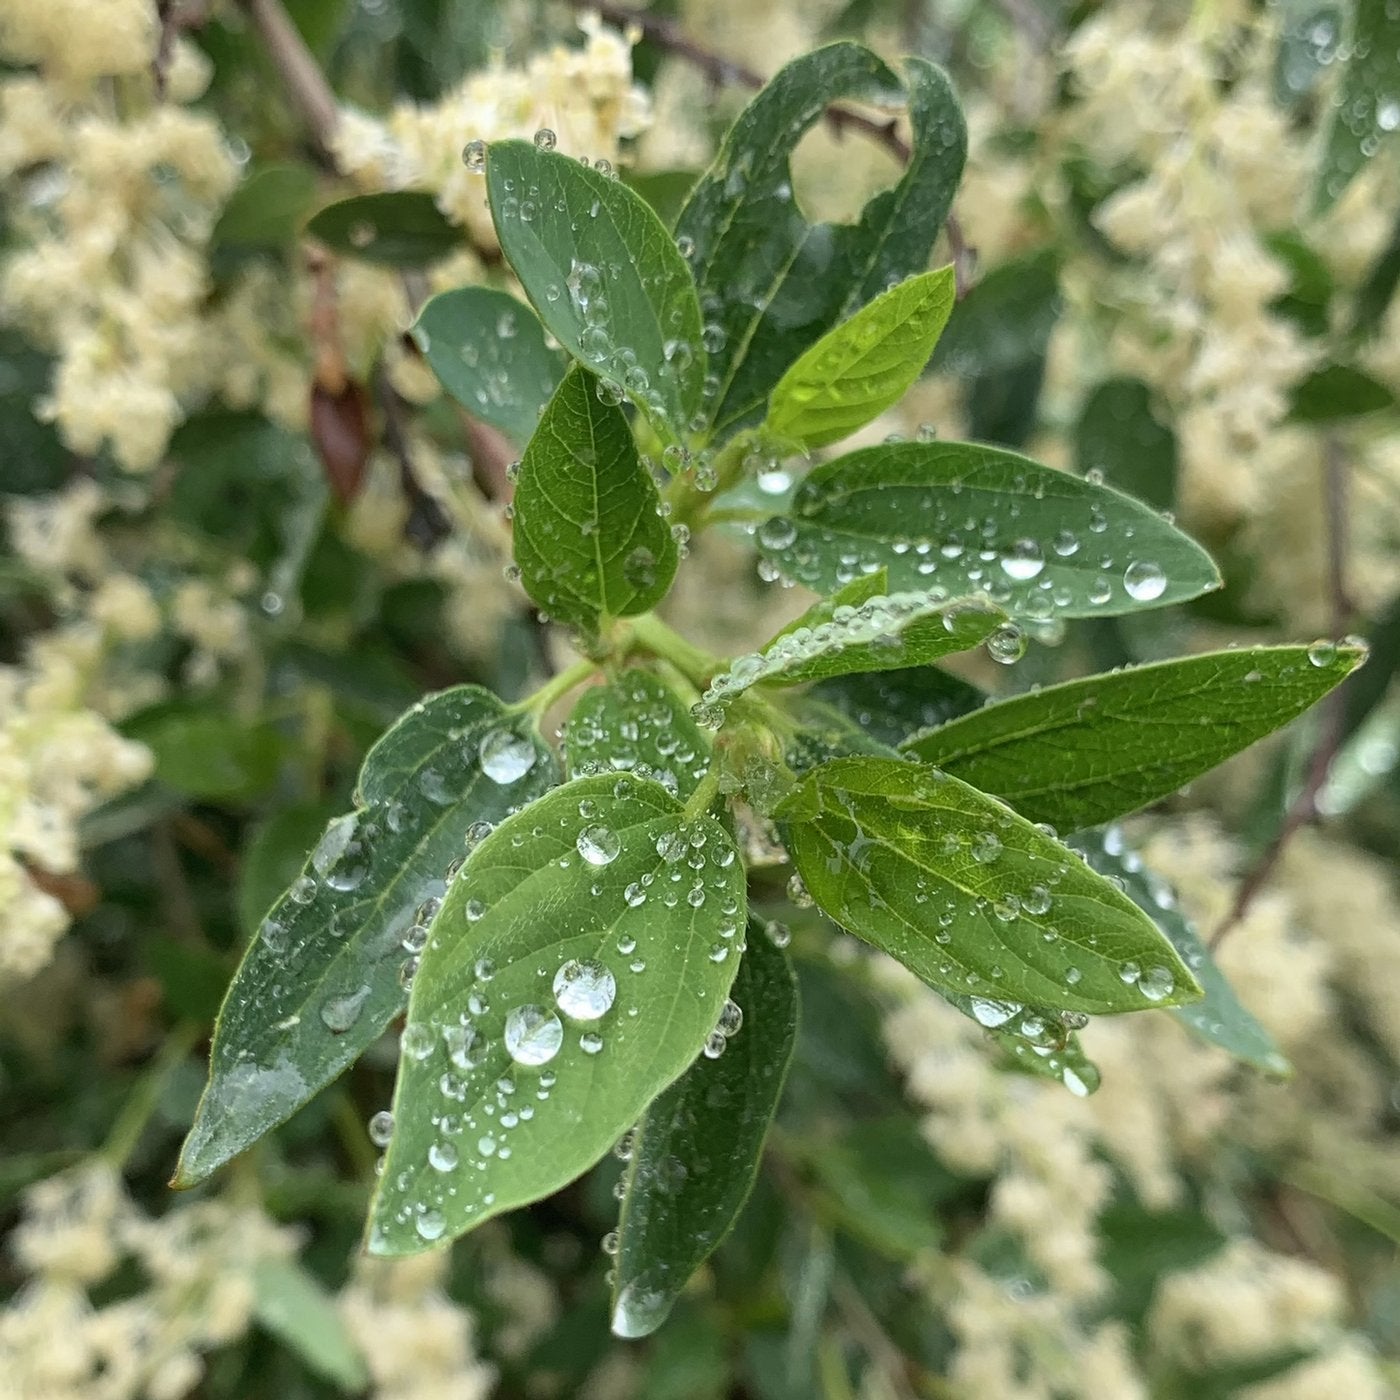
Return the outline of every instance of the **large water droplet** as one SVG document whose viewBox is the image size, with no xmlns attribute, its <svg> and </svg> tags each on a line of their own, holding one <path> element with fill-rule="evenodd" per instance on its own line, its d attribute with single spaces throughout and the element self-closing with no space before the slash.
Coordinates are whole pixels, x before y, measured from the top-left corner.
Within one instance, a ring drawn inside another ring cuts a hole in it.
<svg viewBox="0 0 1400 1400">
<path fill-rule="evenodd" d="M 1135 561 L 1126 568 L 1124 575 L 1124 587 L 1130 597 L 1139 602 L 1146 602 L 1155 600 L 1163 595 L 1167 587 L 1167 576 L 1158 564 L 1148 561 Z"/>
<path fill-rule="evenodd" d="M 599 1019 L 612 1007 L 616 993 L 616 983 L 612 972 L 603 964 L 595 960 L 575 960 L 571 959 L 560 966 L 553 980 L 553 992 L 559 1009 L 573 1020 L 590 1021 Z"/>
<path fill-rule="evenodd" d="M 393 1114 L 386 1110 L 381 1110 L 370 1118 L 368 1126 L 368 1134 L 372 1143 L 379 1147 L 387 1147 L 392 1137 L 394 1126 Z"/>
<path fill-rule="evenodd" d="M 349 1031 L 358 1020 L 370 992 L 369 986 L 365 985 L 349 993 L 328 998 L 320 1008 L 321 1021 L 334 1033 L 339 1034 Z"/>
<path fill-rule="evenodd" d="M 528 1004 L 513 1009 L 506 1018 L 504 1040 L 508 1054 L 516 1063 L 528 1066 L 544 1065 L 555 1057 L 563 1043 L 563 1026 L 558 1016 L 538 1005 Z"/>
<path fill-rule="evenodd" d="M 1032 539 L 1019 539 L 1007 546 L 1001 555 L 1000 566 L 1009 577 L 1017 581 L 1029 581 L 1038 576 L 1045 567 L 1044 555 L 1040 545 Z"/>
<path fill-rule="evenodd" d="M 478 756 L 481 767 L 486 776 L 499 785 L 509 785 L 519 780 L 534 767 L 537 757 L 536 751 L 529 739 L 509 729 L 493 730 L 483 737 L 478 748 Z"/>
<path fill-rule="evenodd" d="M 594 824 L 584 827 L 578 834 L 576 848 L 586 862 L 597 867 L 608 865 L 617 857 L 621 849 L 621 841 L 616 832 L 606 825 Z"/>
</svg>

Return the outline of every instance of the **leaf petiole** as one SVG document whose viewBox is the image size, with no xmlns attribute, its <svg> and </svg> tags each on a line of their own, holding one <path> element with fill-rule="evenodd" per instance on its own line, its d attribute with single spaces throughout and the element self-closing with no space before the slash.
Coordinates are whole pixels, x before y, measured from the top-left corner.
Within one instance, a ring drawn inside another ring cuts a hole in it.
<svg viewBox="0 0 1400 1400">
<path fill-rule="evenodd" d="M 599 670 L 597 663 L 591 660 L 583 659 L 567 667 L 548 680 L 537 690 L 525 698 L 506 708 L 509 714 L 526 714 L 537 720 L 558 700 L 570 691 L 582 684 Z"/>
</svg>

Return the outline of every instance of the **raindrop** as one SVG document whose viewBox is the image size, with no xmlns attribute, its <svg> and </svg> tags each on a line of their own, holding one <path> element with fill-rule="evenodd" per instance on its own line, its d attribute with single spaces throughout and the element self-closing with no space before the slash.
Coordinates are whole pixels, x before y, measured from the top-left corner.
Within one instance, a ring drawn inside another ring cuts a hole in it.
<svg viewBox="0 0 1400 1400">
<path fill-rule="evenodd" d="M 576 1021 L 591 1021 L 599 1019 L 612 1007 L 616 993 L 616 980 L 608 968 L 596 960 L 575 960 L 571 959 L 560 966 L 553 979 L 553 991 L 558 1008 L 567 1016 Z"/>
<path fill-rule="evenodd" d="M 445 1231 L 446 1226 L 445 1219 L 441 1212 L 435 1209 L 425 1209 L 416 1217 L 415 1228 L 419 1236 L 425 1240 L 432 1241 L 439 1239 Z"/>
<path fill-rule="evenodd" d="M 621 849 L 620 839 L 615 831 L 605 825 L 595 824 L 583 828 L 579 833 L 576 842 L 578 852 L 588 864 L 597 867 L 608 865 L 617 857 Z"/>
<path fill-rule="evenodd" d="M 483 737 L 478 748 L 478 756 L 481 767 L 486 776 L 499 785 L 509 785 L 519 780 L 535 766 L 537 755 L 533 744 L 524 736 L 505 728 L 492 731 Z"/>
<path fill-rule="evenodd" d="M 430 1148 L 428 1154 L 429 1165 L 436 1171 L 446 1173 L 454 1170 L 458 1164 L 459 1158 L 457 1149 L 451 1142 L 437 1141 Z"/>
<path fill-rule="evenodd" d="M 1042 572 L 1045 566 L 1045 559 L 1040 545 L 1033 540 L 1024 538 L 1015 541 L 1004 550 L 1000 560 L 1001 569 L 1012 579 L 1021 582 L 1032 580 Z"/>
<path fill-rule="evenodd" d="M 1139 602 L 1148 602 L 1160 598 L 1167 589 L 1167 578 L 1160 566 L 1148 561 L 1135 561 L 1128 566 L 1124 574 L 1124 587 L 1130 597 Z"/>
<path fill-rule="evenodd" d="M 379 1148 L 387 1147 L 392 1137 L 394 1126 L 393 1114 L 386 1110 L 381 1110 L 371 1117 L 368 1124 L 368 1134 L 372 1143 Z"/>
<path fill-rule="evenodd" d="M 1319 668 L 1325 668 L 1330 666 L 1336 661 L 1338 653 L 1335 643 L 1328 640 L 1319 640 L 1312 643 L 1307 649 L 1307 659 L 1312 666 Z"/>
<path fill-rule="evenodd" d="M 548 152 L 554 150 L 557 144 L 557 137 L 555 131 L 547 127 L 542 127 L 535 132 L 533 140 L 535 146 L 538 150 Z"/>
<path fill-rule="evenodd" d="M 359 1018 L 365 1002 L 370 994 L 369 986 L 365 985 L 350 993 L 329 998 L 320 1007 L 320 1018 L 327 1028 L 337 1035 L 350 1030 Z"/>
<path fill-rule="evenodd" d="M 467 170 L 473 173 L 484 173 L 486 167 L 487 151 L 487 144 L 484 140 L 474 139 L 466 144 L 463 150 L 462 157 Z"/>
<path fill-rule="evenodd" d="M 604 1042 L 601 1034 L 595 1031 L 587 1031 L 580 1036 L 579 1043 L 580 1048 L 587 1054 L 594 1055 L 602 1051 Z"/>
<path fill-rule="evenodd" d="M 560 1049 L 563 1039 L 563 1026 L 557 1015 L 537 1005 L 528 1004 L 513 1009 L 506 1018 L 504 1039 L 507 1052 L 516 1063 L 528 1066 L 542 1065 L 553 1059 Z"/>
</svg>

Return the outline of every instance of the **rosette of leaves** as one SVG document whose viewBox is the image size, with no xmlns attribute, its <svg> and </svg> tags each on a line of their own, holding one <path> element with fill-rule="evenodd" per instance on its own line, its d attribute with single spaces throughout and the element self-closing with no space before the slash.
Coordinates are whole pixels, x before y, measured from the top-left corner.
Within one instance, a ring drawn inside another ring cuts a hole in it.
<svg viewBox="0 0 1400 1400">
<path fill-rule="evenodd" d="M 1039 1073 L 1087 1094 L 1097 1079 L 1074 1035 L 1090 1016 L 1209 1006 L 1190 1026 L 1267 1071 L 1283 1065 L 1169 905 L 1123 876 L 1120 838 L 1076 837 L 1157 801 L 1305 710 L 1357 666 L 1362 650 L 1347 644 L 1242 649 L 1120 670 L 988 702 L 940 664 L 979 646 L 1012 661 L 1035 628 L 1188 602 L 1220 582 L 1207 553 L 1155 509 L 1111 487 L 987 445 L 917 440 L 840 453 L 839 443 L 895 403 L 924 369 L 954 306 L 952 271 L 928 267 L 964 161 L 964 121 L 945 75 L 916 58 L 899 75 L 857 44 L 837 43 L 788 65 L 742 112 L 670 230 L 630 188 L 565 152 L 504 140 L 483 155 L 499 244 L 530 305 L 496 291 L 438 298 L 418 334 L 449 390 L 523 440 L 512 528 L 521 583 L 543 613 L 572 631 L 585 659 L 514 706 L 471 686 L 424 698 L 368 754 L 353 811 L 331 824 L 293 886 L 272 906 L 229 989 L 213 1040 L 209 1081 L 176 1178 L 192 1185 L 290 1116 L 392 1027 L 400 1049 L 393 1103 L 373 1124 L 385 1153 L 366 1224 L 371 1253 L 413 1255 L 568 1185 L 627 1136 L 614 1277 L 613 1329 L 626 1337 L 650 1332 L 737 1217 L 755 1177 L 794 1041 L 799 1006 L 788 942 L 763 933 L 770 880 L 749 883 L 744 832 L 757 819 L 775 824 L 796 881 L 826 920 L 901 963 L 981 1026 L 1009 1071 Z M 819 594 L 807 614 L 750 655 L 716 658 L 675 633 L 658 615 L 693 534 L 718 521 L 747 523 L 768 578 L 783 574 Z M 913 151 L 903 176 L 848 225 L 809 224 L 793 197 L 789 157 L 828 104 L 846 99 L 906 113 Z M 826 449 L 779 515 L 755 510 L 754 471 Z M 539 729 L 543 713 L 573 695 L 560 753 Z M 487 365 L 491 392 L 467 370 Z"/>
</svg>

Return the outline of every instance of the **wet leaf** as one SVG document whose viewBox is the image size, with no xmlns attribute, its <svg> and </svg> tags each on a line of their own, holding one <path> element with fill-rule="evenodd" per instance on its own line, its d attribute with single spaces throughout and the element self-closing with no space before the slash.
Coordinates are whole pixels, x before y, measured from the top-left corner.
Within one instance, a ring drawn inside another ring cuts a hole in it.
<svg viewBox="0 0 1400 1400">
<path fill-rule="evenodd" d="M 476 848 L 435 919 L 413 986 L 393 1107 L 394 1132 L 371 1211 L 368 1248 L 378 1255 L 414 1254 L 465 1232 L 485 1219 L 558 1190 L 597 1161 L 658 1095 L 690 1066 L 719 1017 L 736 971 L 745 912 L 744 871 L 728 833 L 709 816 L 686 823 L 680 803 L 658 785 L 623 774 L 575 779 L 502 824 Z"/>
<path fill-rule="evenodd" d="M 904 761 L 862 757 L 835 760 L 810 771 L 775 813 L 786 825 L 786 846 L 811 895 L 830 918 L 901 962 L 928 984 L 992 1007 L 977 1019 L 991 1028 L 1030 1005 L 1093 1014 L 1169 1005 L 1200 996 L 1191 974 L 1165 937 L 1137 906 L 1053 839 L 994 799 L 960 781 Z"/>
</svg>

